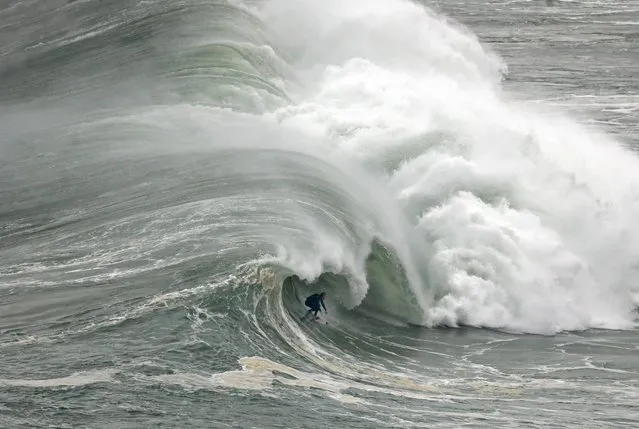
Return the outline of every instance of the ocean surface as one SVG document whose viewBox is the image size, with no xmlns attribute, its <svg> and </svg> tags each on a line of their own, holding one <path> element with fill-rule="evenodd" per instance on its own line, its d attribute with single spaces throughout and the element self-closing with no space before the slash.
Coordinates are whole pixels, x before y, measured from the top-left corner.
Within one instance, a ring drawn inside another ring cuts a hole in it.
<svg viewBox="0 0 639 429">
<path fill-rule="evenodd" d="M 632 428 L 639 420 L 639 0 L 448 0 L 413 2 L 402 0 L 5 0 L 0 3 L 0 428 Z M 302 322 L 305 296 L 325 290 L 327 311 L 317 322 Z"/>
</svg>

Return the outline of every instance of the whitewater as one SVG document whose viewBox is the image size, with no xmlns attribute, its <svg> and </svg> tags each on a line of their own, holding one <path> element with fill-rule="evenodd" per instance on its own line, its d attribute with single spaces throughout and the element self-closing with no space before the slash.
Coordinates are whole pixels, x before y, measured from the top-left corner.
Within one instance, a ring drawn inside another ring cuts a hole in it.
<svg viewBox="0 0 639 429">
<path fill-rule="evenodd" d="M 638 417 L 639 368 L 636 363 L 639 292 L 639 158 L 639 96 L 636 28 L 639 8 L 634 2 L 604 1 L 413 2 L 401 0 L 133 1 L 15 1 L 0 6 L 0 297 L 0 427 L 629 427 Z M 328 292 L 326 324 L 300 322 L 305 296 L 321 291 Z"/>
</svg>

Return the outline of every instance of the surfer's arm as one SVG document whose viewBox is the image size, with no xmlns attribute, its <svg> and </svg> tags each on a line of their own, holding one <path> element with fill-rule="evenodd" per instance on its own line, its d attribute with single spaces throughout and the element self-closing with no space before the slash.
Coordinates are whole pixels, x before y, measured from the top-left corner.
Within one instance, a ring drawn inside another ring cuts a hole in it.
<svg viewBox="0 0 639 429">
<path fill-rule="evenodd" d="M 324 312 L 327 313 L 327 309 L 326 308 L 323 300 L 320 301 L 323 308 L 324 308 Z"/>
</svg>

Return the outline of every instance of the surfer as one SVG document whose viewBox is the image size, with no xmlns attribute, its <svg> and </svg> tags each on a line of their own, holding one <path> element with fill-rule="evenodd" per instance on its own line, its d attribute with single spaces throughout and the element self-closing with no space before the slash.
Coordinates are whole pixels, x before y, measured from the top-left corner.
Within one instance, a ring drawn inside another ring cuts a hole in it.
<svg viewBox="0 0 639 429">
<path fill-rule="evenodd" d="M 319 294 L 314 294 L 307 297 L 305 301 L 305 305 L 309 308 L 308 312 L 303 316 L 302 320 L 306 320 L 306 319 L 311 313 L 315 313 L 314 314 L 315 319 L 317 319 L 317 315 L 321 310 L 320 305 L 324 308 L 324 312 L 327 313 L 327 310 L 324 303 L 324 299 L 326 296 L 326 292 L 322 292 Z"/>
</svg>

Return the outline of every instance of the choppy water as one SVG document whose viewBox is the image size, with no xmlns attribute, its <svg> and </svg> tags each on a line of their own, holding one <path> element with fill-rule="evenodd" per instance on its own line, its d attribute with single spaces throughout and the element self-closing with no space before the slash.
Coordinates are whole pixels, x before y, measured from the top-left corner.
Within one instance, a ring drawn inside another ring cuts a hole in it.
<svg viewBox="0 0 639 429">
<path fill-rule="evenodd" d="M 638 307 L 639 301 L 639 163 L 635 149 L 639 141 L 639 3 L 635 1 L 436 1 L 420 4 L 397 0 L 347 1 L 30 1 L 4 1 L 0 14 L 0 427 L 134 428 L 151 427 L 323 428 L 430 427 L 634 427 L 639 419 Z M 326 324 L 299 322 L 306 294 L 328 291 Z"/>
</svg>

